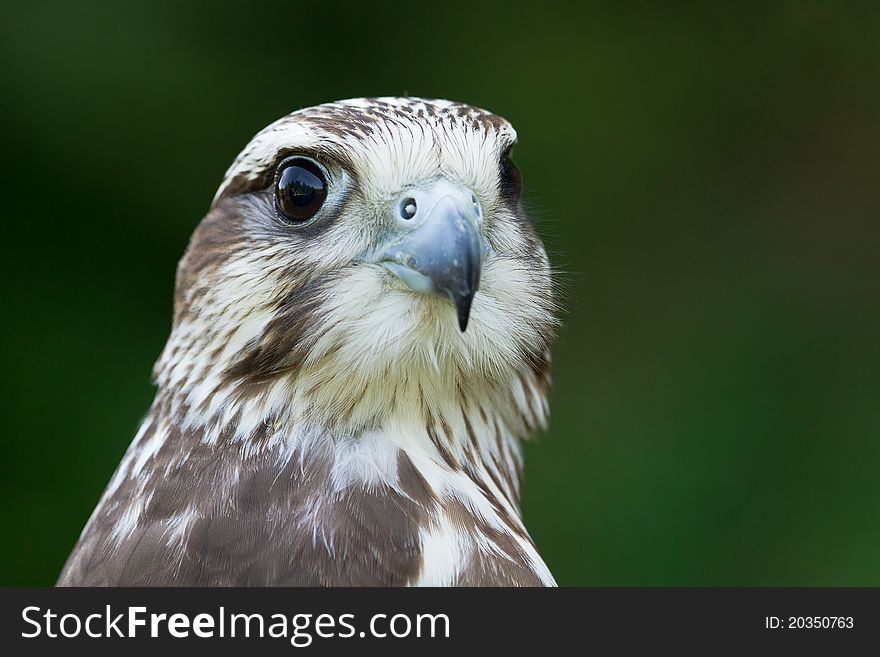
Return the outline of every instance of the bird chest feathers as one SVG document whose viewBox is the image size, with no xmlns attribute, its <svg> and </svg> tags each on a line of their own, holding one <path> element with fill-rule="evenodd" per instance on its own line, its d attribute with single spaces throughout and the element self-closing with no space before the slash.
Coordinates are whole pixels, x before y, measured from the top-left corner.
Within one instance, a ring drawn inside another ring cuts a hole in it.
<svg viewBox="0 0 880 657">
<path fill-rule="evenodd" d="M 173 331 L 153 373 L 158 389 L 154 403 L 81 536 L 58 582 L 62 585 L 552 585 L 554 581 L 522 523 L 519 507 L 521 441 L 547 425 L 550 349 L 556 325 L 552 282 L 546 253 L 519 201 L 519 174 L 508 156 L 516 134 L 506 121 L 480 109 L 446 101 L 388 98 L 342 101 L 295 112 L 261 131 L 231 165 L 208 213 L 195 232 L 178 270 Z"/>
</svg>

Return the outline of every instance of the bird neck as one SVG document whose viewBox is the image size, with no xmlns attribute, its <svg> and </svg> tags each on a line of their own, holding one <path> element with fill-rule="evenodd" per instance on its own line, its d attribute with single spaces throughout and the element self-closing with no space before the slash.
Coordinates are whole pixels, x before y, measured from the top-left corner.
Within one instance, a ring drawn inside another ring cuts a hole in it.
<svg viewBox="0 0 880 657">
<path fill-rule="evenodd" d="M 196 442 L 219 451 L 231 450 L 248 455 L 264 451 L 276 454 L 281 463 L 297 458 L 306 467 L 314 458 L 329 459 L 334 489 L 341 490 L 352 485 L 397 487 L 399 476 L 398 460 L 404 455 L 435 491 L 449 487 L 451 478 L 464 477 L 504 499 L 518 516 L 520 475 L 522 470 L 521 440 L 547 424 L 546 380 L 520 375 L 503 385 L 474 386 L 463 380 L 444 387 L 442 377 L 394 384 L 378 381 L 361 389 L 356 402 L 342 407 L 325 398 L 317 388 L 304 390 L 309 382 L 287 375 L 259 386 L 223 388 L 205 396 L 202 391 L 211 377 L 160 387 L 147 423 L 154 423 L 161 434 L 173 432 L 182 443 L 180 458 L 185 458 L 186 442 Z M 142 452 L 140 460 L 145 462 L 148 456 Z M 157 450 L 161 441 L 153 439 Z"/>
<path fill-rule="evenodd" d="M 217 374 L 192 365 L 185 352 L 175 357 L 196 377 L 174 369 L 161 371 L 156 399 L 98 506 L 109 544 L 120 546 L 151 522 L 163 527 L 168 548 L 183 553 L 204 536 L 199 529 L 219 514 L 230 521 L 224 527 L 245 529 L 249 517 L 278 519 L 257 529 L 279 535 L 263 536 L 264 545 L 288 546 L 299 535 L 309 539 L 309 559 L 331 559 L 328 570 L 345 575 L 340 582 L 353 582 L 353 571 L 371 574 L 376 554 L 388 554 L 408 566 L 392 569 L 378 581 L 429 585 L 474 584 L 496 581 L 512 584 L 553 584 L 553 579 L 522 523 L 519 506 L 520 440 L 547 421 L 547 375 L 534 370 L 491 385 L 464 380 L 449 382 L 442 374 L 431 380 L 418 377 L 389 386 L 380 380 L 359 390 L 359 402 L 351 407 L 333 406 L 309 381 L 288 372 L 260 385 L 217 385 Z M 351 568 L 334 560 L 338 549 L 354 560 Z M 499 559 L 507 574 L 498 580 Z"/>
<path fill-rule="evenodd" d="M 153 406 L 98 506 L 110 521 L 107 540 L 119 547 L 150 522 L 159 523 L 170 551 L 183 554 L 205 536 L 200 528 L 220 516 L 230 532 L 254 526 L 266 546 L 294 546 L 302 535 L 310 566 L 296 571 L 307 573 L 326 561 L 326 582 L 341 582 L 368 581 L 430 585 L 477 585 L 492 582 L 524 585 L 553 584 L 553 579 L 524 526 L 519 511 L 520 432 L 544 413 L 534 386 L 521 381 L 506 392 L 507 405 L 491 405 L 489 397 L 462 404 L 459 399 L 426 398 L 420 408 L 401 403 L 376 426 L 333 430 L 305 421 L 301 409 L 260 404 L 253 399 L 212 400 L 201 411 L 186 402 L 185 388 L 160 388 Z M 277 519 L 263 527 L 246 524 L 250 517 Z M 374 574 L 377 553 L 393 566 Z M 335 560 L 340 552 L 352 562 L 348 565 Z"/>
<path fill-rule="evenodd" d="M 200 321 L 178 321 L 153 373 L 159 387 L 152 416 L 179 429 L 188 441 L 250 453 L 269 450 L 286 459 L 325 453 L 338 466 L 333 477 L 339 486 L 361 483 L 372 485 L 396 481 L 396 454 L 403 453 L 426 473 L 459 472 L 481 485 L 494 489 L 514 506 L 518 506 L 522 439 L 545 427 L 548 419 L 549 353 L 507 366 L 495 362 L 494 369 L 471 367 L 432 349 L 418 351 L 410 360 L 384 360 L 363 350 L 330 348 L 303 356 L 294 367 L 258 374 L 235 366 L 242 361 L 233 336 Z M 266 327 L 255 321 L 248 334 L 263 335 Z"/>
</svg>

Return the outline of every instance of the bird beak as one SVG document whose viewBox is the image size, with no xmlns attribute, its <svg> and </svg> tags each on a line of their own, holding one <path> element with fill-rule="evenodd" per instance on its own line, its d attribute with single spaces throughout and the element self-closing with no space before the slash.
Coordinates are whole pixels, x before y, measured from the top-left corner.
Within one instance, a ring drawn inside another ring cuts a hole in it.
<svg viewBox="0 0 880 657">
<path fill-rule="evenodd" d="M 456 310 L 460 330 L 464 332 L 467 327 L 471 305 L 479 284 L 483 259 L 489 248 L 481 233 L 482 211 L 479 202 L 470 190 L 442 179 L 427 186 L 408 190 L 401 195 L 394 207 L 394 236 L 382 247 L 377 261 L 393 273 L 413 291 L 446 297 L 452 300 Z"/>
</svg>

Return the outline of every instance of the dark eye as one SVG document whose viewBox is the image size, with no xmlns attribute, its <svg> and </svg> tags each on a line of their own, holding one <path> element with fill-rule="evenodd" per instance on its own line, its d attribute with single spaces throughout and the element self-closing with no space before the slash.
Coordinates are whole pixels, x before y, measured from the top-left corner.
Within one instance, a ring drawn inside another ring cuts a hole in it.
<svg viewBox="0 0 880 657">
<path fill-rule="evenodd" d="M 515 199 L 519 197 L 521 190 L 521 175 L 517 167 L 512 160 L 510 150 L 501 158 L 500 169 L 500 186 L 502 195 L 507 198 Z"/>
<path fill-rule="evenodd" d="M 286 220 L 293 223 L 302 223 L 312 218 L 322 206 L 327 196 L 327 184 L 325 176 L 322 170 L 314 161 L 300 157 L 294 157 L 286 160 L 280 165 L 276 174 L 275 191 L 275 201 L 277 209 Z"/>
</svg>

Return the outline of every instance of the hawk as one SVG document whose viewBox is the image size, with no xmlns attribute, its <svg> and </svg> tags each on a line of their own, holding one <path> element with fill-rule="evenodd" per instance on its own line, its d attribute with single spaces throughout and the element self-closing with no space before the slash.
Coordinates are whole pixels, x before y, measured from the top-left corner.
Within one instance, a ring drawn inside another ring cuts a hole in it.
<svg viewBox="0 0 880 657">
<path fill-rule="evenodd" d="M 521 177 L 510 156 L 517 134 L 506 120 L 485 110 L 452 101 L 393 97 L 345 100 L 296 111 L 261 130 L 232 163 L 177 269 L 172 333 L 153 370 L 156 398 L 68 559 L 57 584 L 64 586 L 313 585 L 539 586 L 556 584 L 522 522 L 519 501 L 523 440 L 547 425 L 550 347 L 557 324 L 551 270 L 545 250 L 520 202 Z"/>
</svg>

